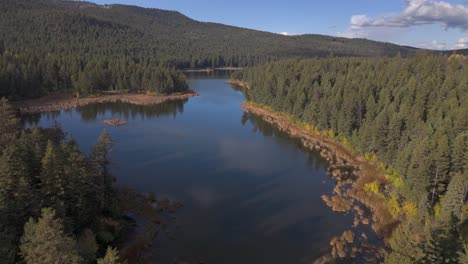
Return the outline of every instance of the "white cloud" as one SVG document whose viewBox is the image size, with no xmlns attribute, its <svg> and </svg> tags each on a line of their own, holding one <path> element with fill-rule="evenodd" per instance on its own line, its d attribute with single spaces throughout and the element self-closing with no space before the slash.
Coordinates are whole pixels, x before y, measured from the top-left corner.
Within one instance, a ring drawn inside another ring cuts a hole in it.
<svg viewBox="0 0 468 264">
<path fill-rule="evenodd" d="M 443 25 L 446 29 L 451 28 L 459 28 L 464 31 L 468 31 L 468 8 L 462 5 L 451 4 L 443 1 L 423 0 L 405 0 L 406 6 L 402 12 L 398 14 L 393 14 L 372 18 L 365 15 L 355 15 L 351 17 L 350 26 L 350 30 L 359 30 L 360 28 L 371 27 L 406 27 L 429 24 L 434 24 L 438 23 Z"/>
<path fill-rule="evenodd" d="M 353 38 L 367 38 L 382 41 L 388 41 L 400 37 L 401 35 L 410 33 L 410 27 L 437 24 L 441 25 L 446 29 L 459 29 L 464 32 L 468 32 L 468 8 L 461 4 L 452 4 L 444 1 L 428 0 L 405 0 L 405 7 L 401 12 L 373 17 L 364 14 L 354 15 L 350 18 L 350 25 L 346 32 L 337 32 L 338 36 Z M 439 40 L 428 41 L 423 43 L 412 43 L 417 47 L 433 49 L 468 48 L 467 38 L 461 38 L 456 45 L 453 41 L 449 44 Z"/>
<path fill-rule="evenodd" d="M 460 38 L 455 46 L 456 49 L 463 49 L 468 48 L 468 37 L 463 37 L 461 38 Z"/>
<path fill-rule="evenodd" d="M 279 34 L 286 36 L 290 35 L 289 34 L 288 32 L 280 32 Z"/>
</svg>

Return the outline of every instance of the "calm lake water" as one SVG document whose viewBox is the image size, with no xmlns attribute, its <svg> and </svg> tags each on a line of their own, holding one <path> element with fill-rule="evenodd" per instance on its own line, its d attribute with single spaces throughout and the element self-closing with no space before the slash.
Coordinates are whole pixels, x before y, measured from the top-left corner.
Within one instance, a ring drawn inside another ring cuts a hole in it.
<svg viewBox="0 0 468 264">
<path fill-rule="evenodd" d="M 201 95 L 188 100 L 153 106 L 136 106 L 120 103 L 90 105 L 73 110 L 42 114 L 30 117 L 27 126 L 34 124 L 47 128 L 58 122 L 65 131 L 71 133 L 83 150 L 88 151 L 104 128 L 108 130 L 115 144 L 112 156 L 112 171 L 119 184 L 131 186 L 146 192 L 154 192 L 158 198 L 167 197 L 182 202 L 185 206 L 177 212 L 175 222 L 180 228 L 171 230 L 170 237 L 163 233 L 155 244 L 153 262 L 171 263 L 175 257 L 192 262 L 202 260 L 209 264 L 225 263 L 229 264 L 250 263 L 308 263 L 329 249 L 329 239 L 338 235 L 352 225 L 352 216 L 333 213 L 320 198 L 322 194 L 331 194 L 335 182 L 325 174 L 327 163 L 316 153 L 304 150 L 297 141 L 290 138 L 256 116 L 243 113 L 240 106 L 244 100 L 242 93 L 226 83 L 226 77 L 222 74 L 203 74 L 190 74 L 189 86 Z M 108 127 L 103 124 L 103 119 L 122 118 L 128 120 L 128 124 L 120 127 Z"/>
</svg>

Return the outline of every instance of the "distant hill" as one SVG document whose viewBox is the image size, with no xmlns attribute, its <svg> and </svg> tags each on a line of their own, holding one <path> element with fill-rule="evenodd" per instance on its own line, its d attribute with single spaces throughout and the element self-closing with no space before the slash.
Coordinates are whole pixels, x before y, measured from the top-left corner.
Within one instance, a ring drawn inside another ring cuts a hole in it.
<svg viewBox="0 0 468 264">
<path fill-rule="evenodd" d="M 458 50 L 454 50 L 438 51 L 433 51 L 436 53 L 441 53 L 446 55 L 459 54 L 464 55 L 468 55 L 468 49 L 460 49 Z"/>
<path fill-rule="evenodd" d="M 213 23 L 201 22 L 189 18 L 177 12 L 123 5 L 98 5 L 86 2 L 50 0 L 2 0 L 0 4 L 0 28 L 2 33 L 0 39 L 5 49 L 15 52 L 33 51 L 37 54 L 72 54 L 86 57 L 93 56 L 129 56 L 137 60 L 157 60 L 160 64 L 175 66 L 179 68 L 219 66 L 249 66 L 284 58 L 300 58 L 332 55 L 337 56 L 393 56 L 399 53 L 403 56 L 414 54 L 419 49 L 363 39 L 351 39 L 319 35 L 288 36 Z"/>
<path fill-rule="evenodd" d="M 0 0 L 0 97 L 5 96 L 12 99 L 37 97 L 58 91 L 68 91 L 81 96 L 88 95 L 110 90 L 163 93 L 170 93 L 185 90 L 187 86 L 177 69 L 207 67 L 234 66 L 252 66 L 282 59 L 334 56 L 394 56 L 398 54 L 402 56 L 411 56 L 419 52 L 432 53 L 436 52 L 363 39 L 351 39 L 319 35 L 288 36 L 213 23 L 195 21 L 177 12 L 122 5 L 97 5 L 90 2 L 50 0 Z M 452 51 L 436 53 L 452 54 Z"/>
</svg>

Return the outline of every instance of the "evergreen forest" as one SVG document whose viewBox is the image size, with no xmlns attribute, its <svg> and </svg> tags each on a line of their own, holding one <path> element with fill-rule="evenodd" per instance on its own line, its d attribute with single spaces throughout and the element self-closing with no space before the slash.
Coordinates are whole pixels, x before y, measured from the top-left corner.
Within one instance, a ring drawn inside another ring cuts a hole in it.
<svg viewBox="0 0 468 264">
<path fill-rule="evenodd" d="M 317 131 L 326 131 L 328 135 L 360 154 L 370 157 L 374 153 L 383 163 L 391 188 L 378 187 L 373 192 L 385 194 L 393 212 L 401 219 L 401 223 L 394 232 L 389 242 L 391 251 L 385 259 L 385 263 L 466 263 L 468 236 L 468 205 L 467 201 L 468 183 L 467 171 L 468 167 L 468 58 L 460 55 L 449 57 L 420 55 L 412 58 L 393 57 L 371 58 L 332 58 L 282 61 L 236 72 L 232 78 L 248 83 L 247 98 L 254 103 L 284 113 L 301 122 L 307 123 Z"/>
<path fill-rule="evenodd" d="M 33 263 L 37 264 L 60 263 L 95 263 L 98 255 L 106 255 L 97 263 L 121 263 L 117 261 L 105 262 L 106 258 L 117 258 L 116 251 L 111 248 L 105 253 L 106 246 L 110 245 L 118 239 L 125 224 L 122 218 L 123 213 L 113 185 L 114 179 L 109 172 L 109 156 L 112 146 L 112 141 L 105 129 L 89 154 L 83 153 L 72 137 L 66 134 L 58 127 L 43 129 L 44 128 L 22 129 L 16 112 L 6 99 L 0 99 L 0 249 L 1 263 Z"/>
<path fill-rule="evenodd" d="M 66 91 L 78 96 L 93 95 L 103 91 L 148 92 L 158 94 L 182 92 L 187 89 L 184 79 L 177 69 L 226 66 L 239 67 L 253 66 L 281 59 L 294 58 L 334 56 L 394 56 L 398 54 L 405 56 L 411 56 L 418 52 L 433 52 L 392 44 L 360 39 L 351 39 L 317 35 L 287 36 L 212 23 L 195 21 L 177 12 L 122 5 L 101 5 L 80 1 L 28 0 L 5 0 L 0 2 L 0 31 L 0 95 L 12 99 L 34 98 L 58 91 Z"/>
</svg>

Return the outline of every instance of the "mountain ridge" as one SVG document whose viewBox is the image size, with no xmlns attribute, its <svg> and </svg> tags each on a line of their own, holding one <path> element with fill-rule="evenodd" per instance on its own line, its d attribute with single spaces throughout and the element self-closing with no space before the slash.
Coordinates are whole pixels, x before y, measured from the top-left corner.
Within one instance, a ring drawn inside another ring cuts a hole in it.
<svg viewBox="0 0 468 264">
<path fill-rule="evenodd" d="M 134 5 L 114 4 L 106 4 L 102 5 L 91 2 L 80 1 L 62 0 L 64 2 L 68 2 L 85 3 L 91 5 L 95 7 L 110 8 L 114 7 L 125 8 L 131 8 L 137 11 L 145 11 L 149 12 L 153 11 L 158 12 L 170 12 L 176 15 L 192 22 L 196 22 L 202 24 L 209 24 L 217 26 L 236 28 L 237 29 L 253 31 L 259 33 L 275 34 L 281 37 L 289 38 L 300 37 L 324 37 L 332 39 L 338 39 L 359 40 L 372 42 L 377 43 L 400 46 L 400 47 L 421 50 L 425 50 L 437 52 L 456 52 L 458 51 L 463 53 L 468 51 L 468 49 L 455 49 L 439 50 L 415 47 L 410 45 L 402 45 L 387 41 L 381 41 L 364 38 L 349 38 L 330 35 L 321 34 L 313 33 L 309 33 L 294 35 L 283 35 L 278 33 L 262 30 L 254 29 L 232 25 L 209 21 L 202 21 L 194 19 L 178 11 L 174 10 L 168 10 L 157 8 L 151 8 Z"/>
<path fill-rule="evenodd" d="M 195 20 L 177 11 L 117 4 L 103 5 L 87 2 L 48 0 L 22 0 L 16 1 L 6 0 L 0 3 L 0 8 L 5 15 L 0 18 L 0 27 L 4 33 L 0 40 L 6 49 L 16 53 L 34 50 L 37 54 L 52 54 L 92 56 L 129 56 L 136 60 L 144 60 L 150 58 L 165 66 L 180 68 L 233 66 L 251 66 L 281 59 L 339 56 L 395 56 L 399 54 L 403 56 L 410 56 L 420 52 L 439 52 L 364 39 L 352 39 L 316 34 L 308 34 L 293 36 L 285 36 L 274 33 L 244 28 L 212 22 L 203 22 Z"/>
</svg>

